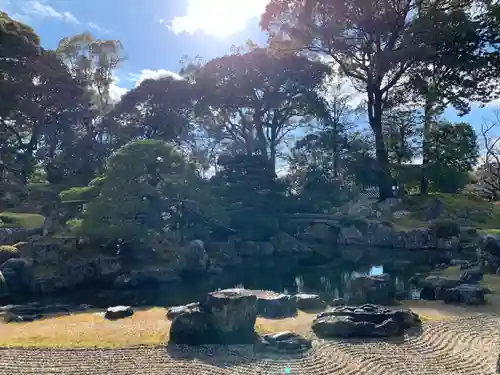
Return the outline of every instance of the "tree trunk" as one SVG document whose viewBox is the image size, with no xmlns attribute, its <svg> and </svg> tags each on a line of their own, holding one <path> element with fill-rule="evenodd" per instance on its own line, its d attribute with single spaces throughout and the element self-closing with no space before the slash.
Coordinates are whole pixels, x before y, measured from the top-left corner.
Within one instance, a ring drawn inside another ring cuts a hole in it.
<svg viewBox="0 0 500 375">
<path fill-rule="evenodd" d="M 378 167 L 378 173 L 379 177 L 378 181 L 379 191 L 379 202 L 392 197 L 393 197 L 392 184 L 393 179 L 391 175 L 388 151 L 386 145 L 382 129 L 382 95 L 379 88 L 373 85 L 368 87 L 368 111 L 369 123 L 374 133 L 376 150 L 376 156 Z"/>
<path fill-rule="evenodd" d="M 428 174 L 429 158 L 429 141 L 431 126 L 432 117 L 431 104 L 429 98 L 426 98 L 424 109 L 424 116 L 423 139 L 423 149 L 421 171 L 420 191 L 422 195 L 427 195 L 429 186 Z"/>
</svg>

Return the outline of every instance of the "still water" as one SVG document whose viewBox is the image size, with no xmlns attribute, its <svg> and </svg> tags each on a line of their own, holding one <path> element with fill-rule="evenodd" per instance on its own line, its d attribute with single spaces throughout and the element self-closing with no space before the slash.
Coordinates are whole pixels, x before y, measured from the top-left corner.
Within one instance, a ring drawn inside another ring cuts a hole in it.
<svg viewBox="0 0 500 375">
<path fill-rule="evenodd" d="M 296 268 L 286 267 L 252 268 L 237 268 L 226 270 L 220 274 L 166 283 L 153 287 L 130 290 L 80 290 L 76 293 L 58 296 L 58 301 L 67 303 L 88 304 L 98 307 L 105 307 L 118 304 L 168 306 L 184 304 L 200 300 L 206 293 L 219 289 L 238 287 L 267 290 L 290 294 L 299 293 L 310 293 L 319 294 L 323 300 L 327 301 L 346 296 L 347 285 L 351 279 L 360 275 L 377 275 L 384 272 L 384 265 L 368 265 L 352 267 L 333 265 L 325 265 L 321 266 Z M 406 283 L 413 273 L 411 269 L 396 272 L 385 269 L 392 277 L 392 281 L 399 290 L 407 290 L 410 296 L 411 292 Z"/>
</svg>

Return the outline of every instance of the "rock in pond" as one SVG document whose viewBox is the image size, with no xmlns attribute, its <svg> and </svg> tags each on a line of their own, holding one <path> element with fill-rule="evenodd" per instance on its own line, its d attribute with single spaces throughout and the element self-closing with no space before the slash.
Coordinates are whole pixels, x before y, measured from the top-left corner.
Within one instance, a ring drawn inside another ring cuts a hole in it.
<svg viewBox="0 0 500 375">
<path fill-rule="evenodd" d="M 113 306 L 115 307 L 109 307 L 106 311 L 104 316 L 106 318 L 104 319 L 115 320 L 128 317 L 133 315 L 134 313 L 133 309 L 129 306 Z"/>
<path fill-rule="evenodd" d="M 167 313 L 166 315 L 169 320 L 173 320 L 174 319 L 178 316 L 184 313 L 187 313 L 191 311 L 198 310 L 199 312 L 199 308 L 200 304 L 196 302 L 197 303 L 192 303 L 185 305 L 171 307 L 167 309 Z"/>
<path fill-rule="evenodd" d="M 308 311 L 321 310 L 326 307 L 326 303 L 321 299 L 319 295 L 313 294 L 296 294 L 294 297 L 296 301 L 297 307 L 299 310 Z"/>
<path fill-rule="evenodd" d="M 483 278 L 483 272 L 479 269 L 471 269 L 464 271 L 460 277 L 460 282 L 464 284 L 472 284 L 480 282 Z"/>
<path fill-rule="evenodd" d="M 480 305 L 485 304 L 485 288 L 481 286 L 469 284 L 462 284 L 455 287 L 451 288 L 444 289 L 441 294 L 442 300 L 446 303 L 462 303 L 468 305 Z"/>
<path fill-rule="evenodd" d="M 289 332 L 279 332 L 281 333 L 268 334 L 261 337 L 257 345 L 257 350 L 264 351 L 268 351 L 276 353 L 296 353 L 303 352 L 309 350 L 312 346 L 312 342 L 308 339 L 301 336 L 295 333 Z"/>
<path fill-rule="evenodd" d="M 340 306 L 318 314 L 311 327 L 318 337 L 339 337 L 343 338 L 358 337 L 385 337 L 398 336 L 403 334 L 405 330 L 420 324 L 420 320 L 419 316 L 410 310 L 405 308 L 395 309 L 389 309 L 376 305 L 367 304 L 360 306 Z"/>
<path fill-rule="evenodd" d="M 351 280 L 348 292 L 350 304 L 372 304 L 389 305 L 394 303 L 395 299 L 395 288 L 391 281 L 390 275 L 386 274 L 380 274 L 382 275 L 370 276 L 360 276 Z"/>
<path fill-rule="evenodd" d="M 170 330 L 170 343 L 186 345 L 223 344 L 239 344 L 254 343 L 256 336 L 254 329 L 257 313 L 257 300 L 256 296 L 244 289 L 228 289 L 209 293 L 203 302 L 201 302 L 198 309 L 192 309 L 182 313 L 173 320 Z"/>
</svg>

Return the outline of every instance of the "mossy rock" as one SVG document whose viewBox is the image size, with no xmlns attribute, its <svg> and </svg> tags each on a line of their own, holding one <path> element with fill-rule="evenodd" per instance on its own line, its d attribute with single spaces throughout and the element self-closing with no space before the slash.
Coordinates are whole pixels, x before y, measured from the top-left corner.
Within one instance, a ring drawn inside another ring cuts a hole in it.
<svg viewBox="0 0 500 375">
<path fill-rule="evenodd" d="M 18 248 L 14 246 L 6 245 L 1 245 L 0 248 L 0 264 L 1 264 L 8 260 L 12 258 L 18 258 L 20 257 L 20 253 Z"/>
<path fill-rule="evenodd" d="M 455 220 L 451 219 L 437 219 L 432 222 L 429 227 L 435 234 L 437 238 L 443 238 L 458 237 L 461 232 L 459 224 Z"/>
</svg>

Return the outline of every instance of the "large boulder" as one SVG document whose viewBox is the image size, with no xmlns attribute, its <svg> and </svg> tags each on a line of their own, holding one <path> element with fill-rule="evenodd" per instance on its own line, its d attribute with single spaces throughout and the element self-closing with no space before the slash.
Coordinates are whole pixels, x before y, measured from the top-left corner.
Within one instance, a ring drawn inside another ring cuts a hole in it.
<svg viewBox="0 0 500 375">
<path fill-rule="evenodd" d="M 309 257 L 313 252 L 311 248 L 305 245 L 298 240 L 292 236 L 284 232 L 279 232 L 270 240 L 274 246 L 276 254 L 281 255 L 294 255 L 299 257 Z"/>
<path fill-rule="evenodd" d="M 443 291 L 447 289 L 456 287 L 460 284 L 460 280 L 454 279 L 450 279 L 439 276 L 428 276 L 418 281 L 419 282 L 414 285 L 421 289 L 420 295 L 420 299 L 431 300 L 441 300 Z"/>
<path fill-rule="evenodd" d="M 7 287 L 10 296 L 14 297 L 29 293 L 32 291 L 33 281 L 33 271 L 32 266 L 29 261 L 23 258 L 11 258 L 0 265 L 0 272 L 3 276 L 4 281 Z"/>
<path fill-rule="evenodd" d="M 349 284 L 348 289 L 349 303 L 354 304 L 374 304 L 389 305 L 394 303 L 396 290 L 388 274 L 381 274 L 383 275 L 369 276 L 359 276 L 352 279 Z"/>
<path fill-rule="evenodd" d="M 462 284 L 455 287 L 451 288 L 444 289 L 441 294 L 441 299 L 446 303 L 456 303 L 468 305 L 481 305 L 485 304 L 485 288 L 481 286 L 468 284 Z"/>
<path fill-rule="evenodd" d="M 460 282 L 463 284 L 474 284 L 480 282 L 483 278 L 483 272 L 479 269 L 471 269 L 464 271 L 460 277 Z"/>
<path fill-rule="evenodd" d="M 258 315 L 267 318 L 273 319 L 291 317 L 297 315 L 297 303 L 295 297 L 285 294 L 277 293 L 269 291 L 249 291 L 247 292 L 257 297 Z"/>
<path fill-rule="evenodd" d="M 492 235 L 486 235 L 479 240 L 477 251 L 477 259 L 478 263 L 482 269 L 486 272 L 495 273 L 496 269 L 500 268 L 500 240 L 498 236 Z"/>
<path fill-rule="evenodd" d="M 299 293 L 294 296 L 297 306 L 298 310 L 309 311 L 323 310 L 326 306 L 326 303 L 322 300 L 320 296 L 316 294 L 309 294 Z"/>
<path fill-rule="evenodd" d="M 398 336 L 403 334 L 405 330 L 420 324 L 420 319 L 417 314 L 408 309 L 388 309 L 375 305 L 367 304 L 360 306 L 340 306 L 318 314 L 312 325 L 313 331 L 320 337 L 340 337 L 344 338 L 357 337 L 385 337 Z"/>
<path fill-rule="evenodd" d="M 209 293 L 203 302 L 174 318 L 170 330 L 170 342 L 175 344 L 192 345 L 215 344 L 237 344 L 254 343 L 256 336 L 254 329 L 257 314 L 257 299 L 255 295 L 244 289 L 229 289 Z"/>
<path fill-rule="evenodd" d="M 435 198 L 431 203 L 427 209 L 425 213 L 425 220 L 428 221 L 434 220 L 440 217 L 444 214 L 445 210 L 445 206 L 444 202 L 440 199 L 439 198 Z"/>
<path fill-rule="evenodd" d="M 241 289 L 228 289 L 209 293 L 203 303 L 203 307 L 211 316 L 211 321 L 214 328 L 222 342 L 237 342 L 241 341 L 246 342 L 253 341 L 254 337 L 254 327 L 256 320 L 258 308 L 256 296 Z"/>
<path fill-rule="evenodd" d="M 249 241 L 244 241 L 239 244 L 238 250 L 238 254 L 242 257 L 267 257 L 272 256 L 275 250 L 273 244 L 269 242 Z"/>
<path fill-rule="evenodd" d="M 219 340 L 213 327 L 210 315 L 199 308 L 196 308 L 179 315 L 173 321 L 170 328 L 169 342 L 174 344 L 189 345 L 191 346 L 209 344 L 217 344 Z"/>
<path fill-rule="evenodd" d="M 399 231 L 394 233 L 393 246 L 397 248 L 401 248 L 409 250 L 431 249 L 436 247 L 436 238 L 434 232 L 430 228 L 426 228 L 417 228 L 406 231 Z"/>
<path fill-rule="evenodd" d="M 201 240 L 192 240 L 187 247 L 185 247 L 179 250 L 179 258 L 178 271 L 203 271 L 207 269 L 208 263 L 208 255 L 205 248 L 204 242 Z"/>
</svg>

